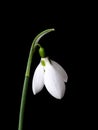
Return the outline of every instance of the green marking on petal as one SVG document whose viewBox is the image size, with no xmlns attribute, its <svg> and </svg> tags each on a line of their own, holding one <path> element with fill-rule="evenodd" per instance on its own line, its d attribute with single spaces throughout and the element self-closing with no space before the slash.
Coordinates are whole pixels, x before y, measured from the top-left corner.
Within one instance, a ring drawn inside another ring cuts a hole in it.
<svg viewBox="0 0 98 130">
<path fill-rule="evenodd" d="M 44 60 L 41 60 L 42 67 L 43 66 L 45 66 L 46 65 Z"/>
</svg>

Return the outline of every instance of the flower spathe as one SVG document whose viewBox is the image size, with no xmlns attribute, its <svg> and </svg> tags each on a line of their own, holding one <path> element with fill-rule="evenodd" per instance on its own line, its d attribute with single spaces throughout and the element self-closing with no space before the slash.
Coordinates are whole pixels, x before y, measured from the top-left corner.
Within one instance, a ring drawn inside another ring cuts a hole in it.
<svg viewBox="0 0 98 130">
<path fill-rule="evenodd" d="M 34 73 L 32 84 L 32 87 L 34 95 L 41 91 L 43 88 L 45 84 L 45 86 L 46 88 L 50 94 L 54 97 L 58 99 L 61 99 L 64 95 L 65 91 L 66 87 L 65 89 L 65 83 L 63 82 L 67 82 L 68 78 L 67 74 L 63 68 L 57 63 L 55 61 L 51 60 L 47 57 L 45 58 L 41 58 L 41 60 Z"/>
</svg>

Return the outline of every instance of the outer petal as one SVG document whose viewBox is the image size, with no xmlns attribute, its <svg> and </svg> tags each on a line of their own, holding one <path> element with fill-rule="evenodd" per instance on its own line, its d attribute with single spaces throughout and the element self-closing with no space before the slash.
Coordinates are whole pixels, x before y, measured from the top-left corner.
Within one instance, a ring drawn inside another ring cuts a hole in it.
<svg viewBox="0 0 98 130">
<path fill-rule="evenodd" d="M 59 74 L 57 70 L 56 72 L 56 69 L 49 63 L 48 62 L 45 68 L 44 81 L 44 85 L 45 83 L 46 88 L 51 95 L 58 99 L 60 99 L 64 96 L 65 90 L 65 86 L 64 81 L 60 75 Z"/>
<path fill-rule="evenodd" d="M 52 64 L 54 67 L 62 77 L 64 80 L 64 82 L 67 82 L 68 80 L 68 76 L 66 72 L 62 67 L 63 66 L 61 66 L 56 62 L 52 60 L 51 59 Z"/>
<path fill-rule="evenodd" d="M 44 73 L 43 68 L 41 64 L 39 64 L 36 69 L 34 73 L 32 84 L 32 89 L 34 94 L 35 94 L 41 91 L 44 85 Z"/>
</svg>

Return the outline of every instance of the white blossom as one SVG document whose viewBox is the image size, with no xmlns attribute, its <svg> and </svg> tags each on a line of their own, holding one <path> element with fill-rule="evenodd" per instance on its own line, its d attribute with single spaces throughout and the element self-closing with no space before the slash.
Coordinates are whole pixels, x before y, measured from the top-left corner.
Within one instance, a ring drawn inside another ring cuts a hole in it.
<svg viewBox="0 0 98 130">
<path fill-rule="evenodd" d="M 32 84 L 32 88 L 34 95 L 41 91 L 43 88 L 45 84 L 45 86 L 46 88 L 50 94 L 54 97 L 58 99 L 60 99 L 64 96 L 65 90 L 66 89 L 64 81 L 65 82 L 67 82 L 68 78 L 67 74 L 63 68 L 57 63 L 55 61 L 48 59 L 48 57 L 44 58 L 41 58 L 41 60 L 34 73 Z"/>
</svg>

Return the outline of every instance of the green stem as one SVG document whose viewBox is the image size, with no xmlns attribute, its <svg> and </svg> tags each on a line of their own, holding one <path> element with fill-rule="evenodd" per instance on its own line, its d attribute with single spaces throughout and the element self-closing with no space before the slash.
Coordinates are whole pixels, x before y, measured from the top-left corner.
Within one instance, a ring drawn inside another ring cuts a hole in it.
<svg viewBox="0 0 98 130">
<path fill-rule="evenodd" d="M 23 130 L 23 126 L 24 116 L 25 108 L 27 93 L 29 80 L 30 74 L 30 70 L 33 56 L 36 49 L 36 47 L 41 37 L 42 37 L 46 34 L 52 31 L 54 31 L 54 29 L 48 29 L 38 34 L 33 41 L 33 43 L 32 43 L 29 55 L 27 65 L 25 76 L 24 81 L 22 93 L 21 102 L 20 108 L 19 119 L 18 130 Z"/>
<path fill-rule="evenodd" d="M 21 102 L 20 112 L 19 117 L 19 123 L 18 130 L 23 130 L 23 122 L 24 116 L 24 112 L 25 108 L 24 110 L 25 107 L 27 94 L 28 83 L 29 81 L 29 77 L 25 76 L 23 87 L 22 95 Z"/>
</svg>

